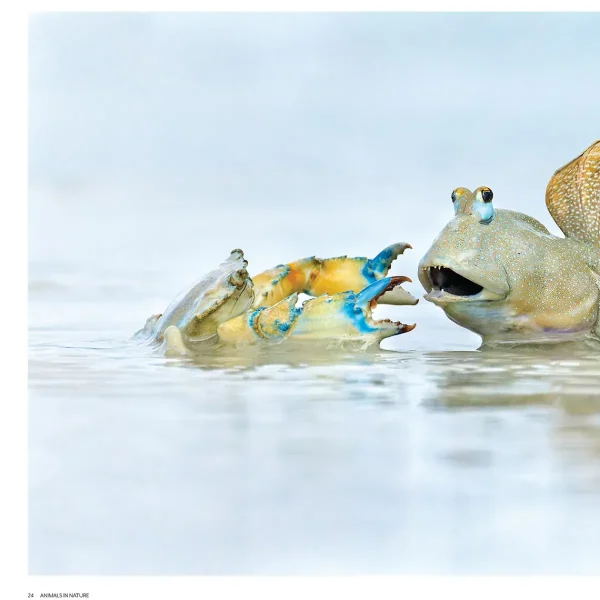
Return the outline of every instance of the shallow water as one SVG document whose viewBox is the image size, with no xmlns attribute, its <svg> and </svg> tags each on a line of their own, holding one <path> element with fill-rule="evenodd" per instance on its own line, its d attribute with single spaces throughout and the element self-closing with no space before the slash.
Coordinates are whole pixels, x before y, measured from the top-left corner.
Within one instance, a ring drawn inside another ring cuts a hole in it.
<svg viewBox="0 0 600 600">
<path fill-rule="evenodd" d="M 147 317 L 144 283 L 140 271 L 77 273 L 78 258 L 32 263 L 30 275 L 30 453 L 30 572 L 49 574 L 599 573 L 600 557 L 600 397 L 598 393 L 600 362 L 597 353 L 567 345 L 548 348 L 477 351 L 477 339 L 448 321 L 429 305 L 384 309 L 419 322 L 416 331 L 383 343 L 394 350 L 318 352 L 283 347 L 225 354 L 192 361 L 169 359 L 128 339 Z M 148 270 L 147 289 L 169 287 L 164 273 Z"/>
</svg>

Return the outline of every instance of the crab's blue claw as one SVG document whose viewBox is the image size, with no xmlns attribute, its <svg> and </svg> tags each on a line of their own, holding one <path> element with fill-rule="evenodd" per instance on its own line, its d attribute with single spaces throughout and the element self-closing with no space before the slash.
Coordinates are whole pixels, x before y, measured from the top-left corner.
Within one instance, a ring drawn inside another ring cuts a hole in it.
<svg viewBox="0 0 600 600">
<path fill-rule="evenodd" d="M 354 305 L 362 310 L 365 310 L 373 300 L 376 300 L 384 294 L 389 289 L 392 278 L 384 278 L 370 284 L 355 296 Z M 403 277 L 404 278 L 394 278 L 396 280 L 401 279 L 404 281 L 411 281 L 407 278 Z"/>
<path fill-rule="evenodd" d="M 358 342 L 365 346 L 378 342 L 385 338 L 411 331 L 415 326 L 387 320 L 374 320 L 372 313 L 380 297 L 398 288 L 404 281 L 411 281 L 406 277 L 390 277 L 373 282 L 359 293 L 345 292 L 332 295 L 324 295 L 307 300 L 300 308 L 296 308 L 297 295 L 295 294 L 270 307 L 261 307 L 222 324 L 218 330 L 220 340 L 227 343 L 250 343 L 262 341 L 279 342 L 289 338 L 298 340 L 334 342 Z"/>
<path fill-rule="evenodd" d="M 386 276 L 393 261 L 408 248 L 412 249 L 411 245 L 407 243 L 397 243 L 389 246 L 383 250 L 374 258 L 368 260 L 364 268 L 365 274 L 368 277 L 372 277 L 376 279 Z"/>
</svg>

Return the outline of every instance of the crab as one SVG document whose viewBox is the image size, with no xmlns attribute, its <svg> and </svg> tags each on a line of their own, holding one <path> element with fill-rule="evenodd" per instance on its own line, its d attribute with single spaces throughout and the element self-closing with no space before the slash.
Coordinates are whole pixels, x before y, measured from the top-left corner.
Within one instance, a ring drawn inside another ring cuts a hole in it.
<svg viewBox="0 0 600 600">
<path fill-rule="evenodd" d="M 383 339 L 412 331 L 415 326 L 385 319 L 379 321 L 372 316 L 377 304 L 414 305 L 419 301 L 400 286 L 411 281 L 407 276 L 387 276 L 391 263 L 411 245 L 404 243 L 396 243 L 384 249 L 373 259 L 343 256 L 325 259 L 310 257 L 277 266 L 251 278 L 243 251 L 236 248 L 219 267 L 207 274 L 190 289 L 175 298 L 163 313 L 152 315 L 135 337 L 162 347 L 168 355 L 185 355 L 218 345 L 277 344 L 290 340 L 315 342 L 357 342 L 364 348 L 377 344 Z M 312 296 L 301 304 L 299 297 L 301 293 Z"/>
</svg>

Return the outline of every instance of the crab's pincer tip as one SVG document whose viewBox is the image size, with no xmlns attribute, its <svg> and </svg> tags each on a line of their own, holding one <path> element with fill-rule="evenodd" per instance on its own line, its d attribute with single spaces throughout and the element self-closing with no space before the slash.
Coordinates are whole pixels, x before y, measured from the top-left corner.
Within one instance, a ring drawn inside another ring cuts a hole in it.
<svg viewBox="0 0 600 600">
<path fill-rule="evenodd" d="M 402 288 L 400 284 L 407 282 L 412 284 L 412 280 L 406 276 L 395 276 L 387 279 L 389 282 L 385 290 L 377 300 L 379 304 L 396 305 L 416 305 L 419 301 L 407 291 Z M 385 281 L 383 279 L 379 281 Z"/>
<path fill-rule="evenodd" d="M 410 245 L 404 242 L 401 242 L 390 245 L 383 250 L 375 257 L 366 262 L 368 266 L 376 277 L 378 276 L 382 277 L 386 275 L 395 259 L 406 250 L 404 249 L 411 247 Z"/>
<path fill-rule="evenodd" d="M 407 283 L 412 283 L 412 279 L 411 279 L 407 276 L 394 276 L 390 278 L 391 282 L 391 283 L 388 289 L 390 290 L 402 283 L 409 282 Z"/>
<path fill-rule="evenodd" d="M 378 298 L 388 290 L 393 288 L 398 284 L 393 284 L 393 280 L 399 278 L 384 278 L 370 284 L 356 295 L 355 304 L 358 307 L 365 307 L 372 301 Z"/>
</svg>

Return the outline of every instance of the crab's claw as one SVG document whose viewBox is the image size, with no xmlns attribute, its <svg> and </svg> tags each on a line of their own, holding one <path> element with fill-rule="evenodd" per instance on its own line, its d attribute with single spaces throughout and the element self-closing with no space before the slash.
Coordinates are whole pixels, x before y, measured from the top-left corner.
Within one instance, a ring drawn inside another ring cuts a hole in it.
<svg viewBox="0 0 600 600">
<path fill-rule="evenodd" d="M 289 338 L 300 340 L 335 342 L 353 341 L 368 345 L 378 342 L 385 338 L 411 331 L 415 326 L 387 320 L 375 320 L 372 314 L 380 297 L 397 289 L 404 281 L 411 281 L 406 277 L 391 277 L 375 281 L 358 293 L 346 291 L 332 295 L 324 295 L 307 300 L 300 308 L 296 308 L 297 294 L 293 294 L 271 307 L 262 307 L 248 312 L 219 326 L 218 333 L 220 341 L 227 343 L 249 343 L 262 341 L 279 342 Z"/>
<path fill-rule="evenodd" d="M 408 248 L 412 249 L 412 245 L 402 242 L 390 245 L 379 253 L 375 258 L 367 260 L 366 267 L 367 271 L 370 271 L 376 279 L 378 279 L 386 276 L 393 261 Z"/>
<path fill-rule="evenodd" d="M 389 320 L 377 320 L 373 318 L 373 311 L 384 294 L 391 292 L 403 283 L 412 281 L 406 277 L 391 277 L 378 280 L 370 284 L 357 294 L 353 292 L 344 292 L 330 296 L 324 295 L 308 301 L 303 305 L 302 313 L 292 334 L 296 338 L 316 339 L 320 338 L 335 339 L 342 341 L 357 341 L 369 345 L 386 338 L 411 331 L 415 326 Z"/>
<path fill-rule="evenodd" d="M 314 296 L 350 291 L 357 293 L 372 283 L 386 276 L 393 261 L 407 249 L 412 247 L 407 243 L 396 243 L 384 249 L 374 258 L 344 256 L 325 259 L 311 257 L 278 266 L 253 277 L 255 293 L 254 307 L 271 306 L 293 293 L 304 293 Z M 417 303 L 405 297 L 405 301 L 389 301 L 382 299 L 384 303 L 406 304 Z"/>
<path fill-rule="evenodd" d="M 298 300 L 298 294 L 294 293 L 270 307 L 260 307 L 245 313 L 220 325 L 216 331 L 220 342 L 239 344 L 256 342 L 260 340 L 278 342 L 288 337 L 291 333 L 302 310 L 295 307 Z"/>
</svg>

